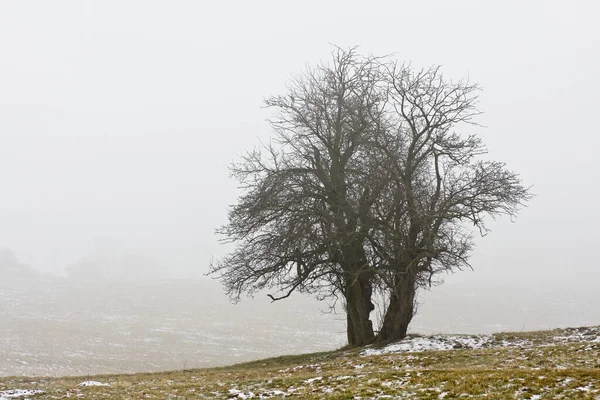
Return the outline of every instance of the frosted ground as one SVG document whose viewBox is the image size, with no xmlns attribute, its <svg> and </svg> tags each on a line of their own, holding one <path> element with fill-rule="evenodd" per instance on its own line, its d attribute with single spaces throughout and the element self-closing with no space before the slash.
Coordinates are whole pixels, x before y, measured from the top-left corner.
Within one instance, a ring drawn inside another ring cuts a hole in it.
<svg viewBox="0 0 600 400">
<path fill-rule="evenodd" d="M 0 287 L 0 376 L 15 375 L 81 375 L 105 372 L 128 372 L 153 371 L 223 365 L 281 354 L 323 350 L 341 345 L 343 341 L 343 323 L 332 316 L 322 317 L 323 305 L 303 298 L 295 299 L 291 302 L 271 304 L 267 298 L 253 301 L 245 301 L 236 306 L 230 304 L 219 287 L 213 283 L 121 284 L 99 284 L 81 283 L 74 285 L 64 282 L 40 283 L 26 288 L 13 285 Z"/>
<path fill-rule="evenodd" d="M 546 331 L 481 335 L 449 335 L 411 336 L 405 340 L 383 347 L 370 346 L 366 349 L 353 349 L 268 359 L 217 369 L 183 370 L 150 374 L 124 375 L 108 375 L 84 378 L 0 378 L 0 400 L 34 397 L 39 400 L 63 398 L 122 399 L 207 398 L 220 399 L 301 398 L 318 399 L 327 398 L 382 399 L 389 398 L 408 399 L 487 398 L 497 400 L 512 398 L 523 400 L 560 399 L 600 399 L 600 327 L 581 327 Z"/>
<path fill-rule="evenodd" d="M 295 354 L 334 349 L 342 345 L 345 337 L 343 315 L 322 314 L 327 307 L 322 303 L 299 297 L 272 304 L 264 295 L 232 306 L 216 282 L 174 282 L 159 284 L 74 283 L 62 280 L 13 283 L 0 282 L 0 375 L 54 376 L 167 370 L 224 365 L 282 354 Z M 480 282 L 475 285 L 443 285 L 426 296 L 412 327 L 413 331 L 425 334 L 446 333 L 469 333 L 488 334 L 492 332 L 531 330 L 571 326 L 597 325 L 600 321 L 599 294 L 593 285 L 569 288 L 547 285 L 532 291 L 527 285 L 506 287 L 497 282 L 484 284 Z"/>
</svg>

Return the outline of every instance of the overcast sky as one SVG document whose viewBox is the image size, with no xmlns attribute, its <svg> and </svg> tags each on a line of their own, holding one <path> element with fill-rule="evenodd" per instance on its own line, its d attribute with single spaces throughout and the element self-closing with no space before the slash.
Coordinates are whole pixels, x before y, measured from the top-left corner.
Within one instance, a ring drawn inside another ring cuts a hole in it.
<svg viewBox="0 0 600 400">
<path fill-rule="evenodd" d="M 0 246 L 13 249 L 21 260 L 43 270 L 56 272 L 88 253 L 97 241 L 113 241 L 126 248 L 146 252 L 180 276 L 203 274 L 210 258 L 224 253 L 212 231 L 224 222 L 228 205 L 236 201 L 236 183 L 228 178 L 227 163 L 269 134 L 268 111 L 261 108 L 263 97 L 284 92 L 287 79 L 310 63 L 329 58 L 332 43 L 344 47 L 359 45 L 363 53 L 389 54 L 417 66 L 442 65 L 446 77 L 468 78 L 482 85 L 482 136 L 493 158 L 507 162 L 538 195 L 513 223 L 505 219 L 492 224 L 493 232 L 481 242 L 473 260 L 474 276 L 547 275 L 575 280 L 583 272 L 600 277 L 598 259 L 600 212 L 598 207 L 600 174 L 596 156 L 600 140 L 596 115 L 600 104 L 599 3 L 592 1 L 323 1 L 106 1 L 2 1 L 0 8 Z"/>
</svg>

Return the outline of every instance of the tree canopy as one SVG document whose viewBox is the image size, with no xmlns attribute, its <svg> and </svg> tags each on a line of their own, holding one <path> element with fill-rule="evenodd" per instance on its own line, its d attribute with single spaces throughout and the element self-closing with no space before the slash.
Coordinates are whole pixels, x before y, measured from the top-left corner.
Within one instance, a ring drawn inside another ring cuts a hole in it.
<svg viewBox="0 0 600 400">
<path fill-rule="evenodd" d="M 403 338 L 414 313 L 417 288 L 431 285 L 437 274 L 466 267 L 474 245 L 473 226 L 482 234 L 487 232 L 485 219 L 502 215 L 514 216 L 532 195 L 519 178 L 502 163 L 483 159 L 486 149 L 478 135 L 461 133 L 457 129 L 476 125 L 478 86 L 467 81 L 445 80 L 439 67 L 418 70 L 385 57 L 362 56 L 353 48 L 347 50 L 336 48 L 329 63 L 321 63 L 291 81 L 286 94 L 268 98 L 264 103 L 273 110 L 271 141 L 249 152 L 231 167 L 232 176 L 240 183 L 243 194 L 230 209 L 227 223 L 216 231 L 236 245 L 235 250 L 211 265 L 211 272 L 220 278 L 232 299 L 239 300 L 241 294 L 266 289 L 277 290 L 268 296 L 274 301 L 284 299 L 295 291 L 316 294 L 322 298 L 340 297 L 345 305 L 349 345 L 364 345 L 377 339 L 385 341 Z M 376 337 L 370 318 L 373 309 L 372 296 L 378 291 L 386 296 L 387 303 L 382 324 Z"/>
</svg>

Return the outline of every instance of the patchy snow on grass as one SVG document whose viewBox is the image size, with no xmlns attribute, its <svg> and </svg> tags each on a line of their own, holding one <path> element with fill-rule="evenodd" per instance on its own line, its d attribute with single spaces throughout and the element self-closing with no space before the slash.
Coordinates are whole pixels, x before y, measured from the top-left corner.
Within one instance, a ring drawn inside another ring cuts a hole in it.
<svg viewBox="0 0 600 400">
<path fill-rule="evenodd" d="M 553 341 L 561 343 L 566 342 L 579 342 L 583 341 L 592 342 L 600 342 L 600 327 L 596 326 L 597 327 L 591 327 L 569 328 L 563 330 L 562 334 L 553 337 Z"/>
<path fill-rule="evenodd" d="M 4 400 L 15 399 L 44 393 L 44 391 L 42 390 L 30 390 L 14 389 L 12 390 L 0 391 L 0 400 Z"/>
<path fill-rule="evenodd" d="M 516 338 L 500 338 L 493 334 L 489 335 L 452 335 L 410 336 L 398 342 L 386 346 L 382 348 L 368 348 L 361 353 L 366 356 L 402 352 L 417 352 L 439 350 L 472 349 L 476 349 L 492 347 L 505 347 L 526 348 L 536 345 L 541 346 L 545 346 L 568 343 L 581 342 L 600 343 L 600 327 L 583 327 L 581 328 L 569 328 L 560 330 L 560 334 L 542 339 L 542 344 L 528 339 Z M 594 348 L 592 347 L 584 349 L 587 350 Z"/>
<path fill-rule="evenodd" d="M 409 337 L 380 349 L 367 349 L 363 351 L 362 355 L 376 355 L 388 353 L 403 352 L 417 352 L 435 350 L 448 350 L 464 348 L 473 349 L 481 348 L 487 345 L 491 342 L 491 337 L 484 335 L 434 335 L 426 337 Z"/>
<path fill-rule="evenodd" d="M 228 394 L 229 392 L 229 397 L 236 397 L 240 399 L 251 399 L 255 397 L 255 394 L 252 392 L 244 392 L 237 389 L 229 389 Z"/>
<path fill-rule="evenodd" d="M 249 399 L 257 398 L 262 399 L 268 399 L 276 397 L 285 397 L 291 395 L 293 392 L 292 388 L 286 392 L 281 390 L 273 389 L 266 389 L 260 388 L 256 393 L 252 391 L 243 391 L 235 388 L 228 390 L 228 398 Z"/>
<path fill-rule="evenodd" d="M 79 384 L 79 386 L 85 387 L 104 386 L 109 386 L 111 385 L 107 383 L 103 383 L 96 381 L 84 381 Z"/>
<path fill-rule="evenodd" d="M 322 376 L 318 376 L 318 377 L 311 378 L 304 381 L 305 382 L 310 384 L 317 381 L 321 381 L 323 378 Z"/>
</svg>

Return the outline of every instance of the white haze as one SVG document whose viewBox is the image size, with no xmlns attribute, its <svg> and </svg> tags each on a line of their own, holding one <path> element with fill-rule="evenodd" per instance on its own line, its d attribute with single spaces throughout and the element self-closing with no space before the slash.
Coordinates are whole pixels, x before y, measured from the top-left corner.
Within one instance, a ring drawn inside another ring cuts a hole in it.
<svg viewBox="0 0 600 400">
<path fill-rule="evenodd" d="M 595 160 L 598 138 L 594 115 L 600 98 L 599 30 L 595 18 L 600 8 L 595 2 L 512 1 L 493 4 L 476 1 L 436 2 L 306 2 L 295 4 L 273 1 L 223 3 L 186 1 L 70 1 L 36 2 L 4 1 L 0 15 L 0 246 L 13 249 L 21 260 L 41 270 L 61 273 L 63 267 L 88 254 L 98 242 L 108 241 L 158 259 L 167 272 L 182 276 L 202 276 L 211 257 L 224 254 L 212 230 L 224 222 L 227 206 L 236 200 L 236 184 L 228 178 L 227 163 L 269 135 L 268 110 L 260 109 L 263 97 L 284 92 L 286 80 L 309 64 L 328 58 L 332 43 L 342 46 L 359 45 L 363 53 L 392 54 L 417 66 L 441 64 L 449 78 L 467 77 L 483 86 L 481 132 L 494 158 L 508 162 L 538 194 L 514 225 L 505 219 L 493 225 L 494 232 L 482 242 L 473 260 L 477 275 L 548 275 L 560 277 L 599 276 L 595 251 L 600 214 L 597 204 L 600 171 Z"/>
<path fill-rule="evenodd" d="M 600 174 L 596 155 L 600 141 L 595 117 L 600 103 L 599 4 L 592 1 L 411 1 L 306 1 L 302 2 L 262 1 L 205 2 L 199 1 L 4 1 L 0 9 L 0 248 L 11 249 L 20 262 L 46 274 L 65 275 L 65 268 L 83 259 L 109 257 L 118 268 L 138 263 L 133 277 L 140 277 L 145 266 L 152 277 L 202 279 L 212 258 L 222 256 L 228 248 L 219 244 L 213 230 L 226 221 L 227 206 L 237 201 L 236 183 L 228 177 L 227 164 L 269 135 L 268 110 L 261 108 L 264 97 L 286 92 L 286 80 L 309 64 L 328 59 L 333 44 L 345 47 L 358 45 L 363 53 L 388 54 L 419 67 L 440 63 L 447 78 L 467 78 L 482 85 L 480 131 L 492 158 L 507 162 L 537 194 L 514 223 L 506 218 L 491 222 L 492 233 L 480 241 L 472 262 L 474 269 L 446 277 L 448 284 L 425 297 L 421 318 L 414 323 L 423 330 L 461 330 L 460 323 L 435 325 L 435 317 L 448 303 L 438 297 L 461 299 L 468 287 L 483 296 L 471 301 L 497 310 L 499 327 L 520 328 L 525 321 L 506 318 L 506 296 L 526 293 L 530 299 L 546 299 L 550 288 L 556 288 L 557 298 L 574 299 L 582 282 L 595 283 L 600 277 L 598 258 L 600 214 L 598 205 Z M 548 315 L 537 327 L 570 324 L 567 312 Z M 589 294 L 582 302 L 599 304 L 600 295 Z M 577 322 L 592 323 L 599 315 L 588 314 Z M 491 330 L 473 325 L 478 318 L 469 314 L 471 330 Z M 453 312 L 465 317 L 474 309 Z M 480 317 L 493 326 L 487 312 Z"/>
</svg>

